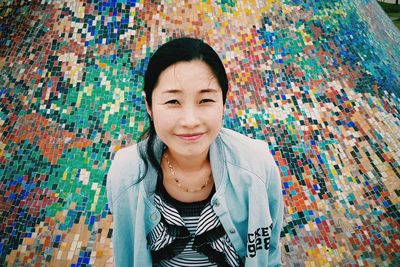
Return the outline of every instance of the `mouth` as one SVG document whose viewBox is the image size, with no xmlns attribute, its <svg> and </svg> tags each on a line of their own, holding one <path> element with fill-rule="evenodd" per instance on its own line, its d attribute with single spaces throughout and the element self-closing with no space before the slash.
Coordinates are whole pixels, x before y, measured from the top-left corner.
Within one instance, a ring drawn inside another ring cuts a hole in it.
<svg viewBox="0 0 400 267">
<path fill-rule="evenodd" d="M 199 139 L 205 134 L 203 133 L 193 133 L 189 134 L 180 134 L 175 136 L 177 136 L 181 139 L 189 141 L 194 141 Z"/>
</svg>

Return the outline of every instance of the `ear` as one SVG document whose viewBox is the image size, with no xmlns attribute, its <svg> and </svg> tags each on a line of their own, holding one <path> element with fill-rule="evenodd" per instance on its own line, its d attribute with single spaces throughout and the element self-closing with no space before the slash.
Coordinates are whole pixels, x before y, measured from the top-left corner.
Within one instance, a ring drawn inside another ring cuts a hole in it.
<svg viewBox="0 0 400 267">
<path fill-rule="evenodd" d="M 147 112 L 149 115 L 152 120 L 152 112 L 150 106 L 148 104 L 147 100 L 145 100 L 146 108 Z"/>
</svg>

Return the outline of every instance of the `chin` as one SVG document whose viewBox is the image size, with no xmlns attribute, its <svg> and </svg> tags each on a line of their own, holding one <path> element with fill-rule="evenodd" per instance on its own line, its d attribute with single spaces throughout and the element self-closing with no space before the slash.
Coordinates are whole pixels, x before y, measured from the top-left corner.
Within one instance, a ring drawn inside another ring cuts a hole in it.
<svg viewBox="0 0 400 267">
<path fill-rule="evenodd" d="M 194 148 L 182 147 L 178 149 L 173 149 L 174 152 L 177 153 L 182 156 L 188 157 L 192 157 L 197 156 L 205 152 L 208 152 L 210 145 L 206 146 L 203 146 Z"/>
</svg>

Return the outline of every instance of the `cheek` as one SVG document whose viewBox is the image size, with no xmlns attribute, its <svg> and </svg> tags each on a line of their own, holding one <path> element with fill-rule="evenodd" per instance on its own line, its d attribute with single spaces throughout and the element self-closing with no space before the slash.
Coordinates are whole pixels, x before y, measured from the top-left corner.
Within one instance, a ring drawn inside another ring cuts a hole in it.
<svg viewBox="0 0 400 267">
<path fill-rule="evenodd" d="M 172 124 L 171 119 L 169 116 L 165 116 L 154 113 L 153 118 L 154 126 L 155 124 L 155 129 L 158 131 L 165 131 L 172 127 L 171 126 Z"/>
<path fill-rule="evenodd" d="M 210 123 L 217 126 L 218 125 L 222 123 L 222 113 L 217 113 L 217 112 L 208 117 L 209 124 Z"/>
<path fill-rule="evenodd" d="M 158 108 L 153 108 L 153 121 L 157 135 L 162 139 L 170 134 L 173 130 L 175 123 L 176 116 L 167 112 L 166 110 Z"/>
<path fill-rule="evenodd" d="M 224 114 L 224 108 L 222 107 L 216 107 L 214 111 L 212 113 L 212 119 L 216 121 L 222 121 Z"/>
<path fill-rule="evenodd" d="M 216 132 L 218 132 L 222 126 L 223 124 L 223 116 L 224 112 L 222 106 L 221 108 L 217 108 L 213 110 L 211 110 L 205 114 L 204 119 L 207 123 L 210 129 L 211 129 Z"/>
</svg>

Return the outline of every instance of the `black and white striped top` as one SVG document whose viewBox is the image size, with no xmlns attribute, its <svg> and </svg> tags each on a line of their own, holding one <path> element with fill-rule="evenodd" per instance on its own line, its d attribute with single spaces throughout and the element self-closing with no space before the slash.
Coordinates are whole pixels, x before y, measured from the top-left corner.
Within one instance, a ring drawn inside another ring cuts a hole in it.
<svg viewBox="0 0 400 267">
<path fill-rule="evenodd" d="M 155 203 L 162 216 L 160 223 L 147 235 L 147 241 L 149 246 L 152 251 L 153 265 L 162 267 L 166 266 L 170 267 L 191 266 L 203 267 L 218 266 L 243 266 L 241 261 L 220 222 L 218 218 L 212 209 L 210 203 L 211 198 L 215 191 L 212 192 L 208 198 L 202 201 L 190 203 L 183 203 L 172 198 L 166 191 L 162 184 L 163 183 L 159 183 L 155 197 Z"/>
</svg>

